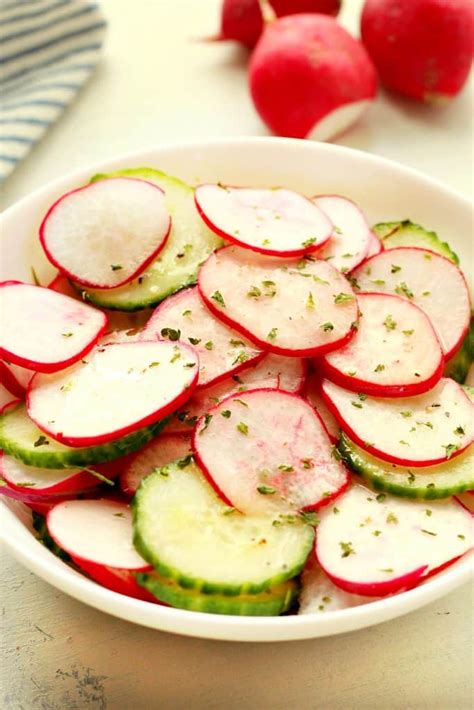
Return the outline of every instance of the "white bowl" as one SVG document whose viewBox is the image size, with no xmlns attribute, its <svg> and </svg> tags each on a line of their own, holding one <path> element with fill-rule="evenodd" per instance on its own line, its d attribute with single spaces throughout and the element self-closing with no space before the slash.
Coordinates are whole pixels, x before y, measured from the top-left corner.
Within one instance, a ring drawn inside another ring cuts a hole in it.
<svg viewBox="0 0 474 710">
<path fill-rule="evenodd" d="M 358 202 L 365 211 L 370 223 L 409 218 L 437 231 L 458 252 L 465 270 L 472 264 L 471 242 L 472 215 L 469 201 L 440 184 L 412 170 L 373 155 L 337 146 L 287 139 L 261 138 L 242 138 L 179 144 L 142 151 L 103 164 L 91 166 L 44 187 L 4 212 L 1 222 L 2 235 L 0 277 L 31 281 L 32 265 L 43 283 L 54 272 L 42 254 L 37 237 L 38 224 L 47 207 L 62 193 L 87 181 L 92 174 L 125 167 L 152 166 L 193 183 L 208 181 L 247 185 L 273 186 L 282 185 L 308 194 L 323 193 L 341 193 Z M 203 638 L 243 641 L 276 641 L 321 637 L 362 628 L 397 617 L 429 603 L 468 581 L 471 573 L 471 560 L 466 557 L 416 589 L 371 604 L 325 614 L 269 618 L 220 616 L 174 609 L 136 600 L 107 590 L 72 570 L 34 539 L 29 527 L 29 516 L 23 506 L 8 501 L 1 504 L 4 536 L 8 548 L 18 560 L 45 580 L 79 600 L 118 617 L 153 628 Z"/>
</svg>

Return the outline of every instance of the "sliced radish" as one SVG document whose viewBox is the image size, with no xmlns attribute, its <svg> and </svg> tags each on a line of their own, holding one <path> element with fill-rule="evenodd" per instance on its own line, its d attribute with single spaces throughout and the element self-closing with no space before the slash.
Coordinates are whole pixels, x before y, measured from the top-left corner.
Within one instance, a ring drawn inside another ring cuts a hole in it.
<svg viewBox="0 0 474 710">
<path fill-rule="evenodd" d="M 87 305 L 42 287 L 16 282 L 4 282 L 0 287 L 0 302 L 2 314 L 2 342 L 0 354 L 3 359 L 21 366 L 43 372 L 54 372 L 67 367 L 78 360 L 90 350 L 107 326 L 107 317 L 102 313 Z"/>
<path fill-rule="evenodd" d="M 205 387 L 245 368 L 264 356 L 264 353 L 247 340 L 243 340 L 241 335 L 216 319 L 203 303 L 196 287 L 183 290 L 167 299 L 155 311 L 141 335 L 141 340 L 153 340 L 157 338 L 167 338 L 191 343 L 199 354 L 199 372 L 198 387 Z"/>
<path fill-rule="evenodd" d="M 323 422 L 330 438 L 333 443 L 337 442 L 340 436 L 340 427 L 336 419 L 327 405 L 322 395 L 321 388 L 321 377 L 314 373 L 309 378 L 305 387 L 304 396 L 314 408 Z"/>
<path fill-rule="evenodd" d="M 455 352 L 468 330 L 470 318 L 470 303 L 469 292 L 464 276 L 458 267 L 450 260 L 429 250 L 412 247 L 400 247 L 384 251 L 368 260 L 352 273 L 361 291 L 388 293 L 394 293 L 421 307 L 429 317 L 440 338 L 447 360 Z"/>
<path fill-rule="evenodd" d="M 81 297 L 79 291 L 76 290 L 70 282 L 67 277 L 60 273 L 58 273 L 54 278 L 48 285 L 49 289 L 80 301 Z"/>
<path fill-rule="evenodd" d="M 51 509 L 47 516 L 47 525 L 49 533 L 57 545 L 68 553 L 76 564 L 102 585 L 120 593 L 141 599 L 152 600 L 136 582 L 134 573 L 147 571 L 152 569 L 136 551 L 133 545 L 132 515 L 128 506 L 122 503 L 105 499 L 96 500 L 78 500 L 62 502 Z"/>
<path fill-rule="evenodd" d="M 15 488 L 7 484 L 5 480 L 0 477 L 0 495 L 24 504 L 41 514 L 45 514 L 51 507 L 64 500 L 76 500 L 78 493 L 70 495 L 44 495 L 32 494 L 29 490 L 25 490 L 21 488 Z M 88 495 L 91 492 L 87 491 Z"/>
<path fill-rule="evenodd" d="M 357 298 L 361 314 L 358 331 L 355 337 L 342 348 L 325 356 L 321 361 L 322 370 L 329 379 L 351 390 L 379 396 L 399 397 L 418 394 L 427 391 L 437 384 L 443 373 L 444 363 L 442 348 L 429 319 L 421 309 L 406 300 L 390 294 L 360 294 Z"/>
<path fill-rule="evenodd" d="M 3 385 L 0 380 L 0 409 L 2 409 L 7 406 L 8 406 L 17 401 L 13 394 Z"/>
<path fill-rule="evenodd" d="M 256 189 L 209 184 L 197 186 L 195 193 L 195 202 L 200 215 L 208 227 L 220 236 L 244 248 L 251 249 L 264 254 L 278 256 L 299 256 L 320 249 L 331 237 L 332 227 L 330 219 L 312 202 L 298 193 L 285 189 Z"/>
<path fill-rule="evenodd" d="M 166 417 L 190 397 L 198 376 L 198 357 L 191 346 L 164 341 L 112 344 L 96 348 L 88 358 L 67 371 L 50 375 L 36 375 L 31 383 L 27 398 L 28 414 L 41 430 L 61 443 L 76 447 L 86 446 L 111 441 Z"/>
<path fill-rule="evenodd" d="M 64 469 L 47 469 L 28 466 L 11 456 L 0 453 L 0 474 L 10 487 L 19 490 L 23 490 L 32 495 L 68 495 L 98 486 L 101 482 L 99 477 L 78 468 Z"/>
<path fill-rule="evenodd" d="M 142 479 L 154 471 L 177 459 L 185 458 L 191 454 L 190 438 L 180 435 L 176 435 L 162 434 L 153 440 L 140 451 L 131 461 L 120 476 L 120 486 L 123 492 L 129 496 L 133 496 L 136 492 Z"/>
<path fill-rule="evenodd" d="M 309 404 L 297 396 L 277 390 L 261 389 L 236 394 L 225 399 L 199 421 L 193 436 L 193 449 L 200 465 L 222 498 L 242 512 L 249 514 L 315 509 L 327 503 L 348 485 L 348 474 L 343 465 L 332 456 L 332 446 L 322 422 Z"/>
<path fill-rule="evenodd" d="M 303 572 L 301 578 L 302 587 L 299 600 L 300 603 L 299 614 L 319 614 L 353 607 L 369 603 L 375 601 L 374 597 L 363 596 L 347 592 L 334 584 L 317 563 L 314 563 L 307 566 Z"/>
<path fill-rule="evenodd" d="M 457 382 L 444 377 L 434 389 L 422 395 L 412 397 L 391 399 L 370 397 L 362 394 L 356 395 L 328 381 L 323 381 L 322 390 L 329 407 L 346 433 L 363 448 L 376 456 L 396 464 L 415 466 L 429 466 L 441 463 L 461 453 L 474 441 L 474 406 Z"/>
<path fill-rule="evenodd" d="M 7 361 L 0 361 L 0 382 L 15 396 L 23 399 L 29 384 L 35 372 L 32 370 L 15 365 Z"/>
<path fill-rule="evenodd" d="M 265 388 L 278 389 L 294 393 L 300 393 L 304 387 L 306 372 L 306 365 L 304 360 L 296 358 L 288 358 L 281 356 L 268 354 L 256 365 L 245 370 L 238 375 L 234 375 L 216 384 L 195 392 L 182 409 L 175 412 L 165 428 L 166 433 L 189 433 L 194 427 L 198 419 L 226 397 L 234 393 L 248 390 Z"/>
<path fill-rule="evenodd" d="M 292 356 L 320 355 L 342 346 L 353 336 L 358 314 L 357 302 L 351 287 L 341 273 L 324 261 L 310 257 L 298 261 L 265 257 L 257 254 L 249 255 L 248 251 L 234 247 L 224 247 L 210 256 L 201 269 L 199 276 L 199 290 L 204 301 L 217 317 L 246 335 L 259 346 L 277 354 Z"/>
<path fill-rule="evenodd" d="M 327 244 L 318 254 L 318 258 L 332 261 L 331 265 L 345 273 L 350 271 L 357 266 L 366 258 L 372 237 L 371 231 L 364 215 L 357 205 L 347 198 L 335 195 L 312 197 L 313 202 L 327 215 L 333 225 L 333 230 L 331 238 Z"/>
<path fill-rule="evenodd" d="M 349 592 L 370 596 L 384 596 L 416 585 L 426 576 L 467 552 L 472 545 L 473 523 L 470 513 L 456 502 L 432 503 L 407 501 L 383 493 L 377 495 L 361 485 L 354 485 L 332 506 L 324 511 L 317 529 L 316 554 L 320 565 L 336 585 Z"/>
<path fill-rule="evenodd" d="M 369 248 L 365 258 L 369 258 L 378 254 L 384 249 L 382 242 L 376 235 L 372 230 L 370 236 Z"/>
<path fill-rule="evenodd" d="M 164 192 L 153 183 L 133 178 L 108 178 L 67 193 L 54 203 L 47 213 L 40 227 L 40 241 L 50 262 L 69 278 L 86 286 L 100 288 L 113 288 L 126 283 L 143 271 L 165 245 L 171 226 L 171 219 L 167 210 Z"/>
</svg>

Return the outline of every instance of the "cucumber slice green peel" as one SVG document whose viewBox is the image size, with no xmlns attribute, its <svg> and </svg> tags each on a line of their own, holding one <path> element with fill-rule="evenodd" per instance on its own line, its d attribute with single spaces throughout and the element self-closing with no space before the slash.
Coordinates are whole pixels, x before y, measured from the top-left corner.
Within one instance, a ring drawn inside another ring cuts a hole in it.
<svg viewBox="0 0 474 710">
<path fill-rule="evenodd" d="M 135 311 L 152 306 L 185 287 L 195 284 L 199 267 L 215 249 L 222 245 L 223 241 L 208 228 L 200 217 L 194 203 L 194 189 L 180 180 L 152 168 L 122 169 L 108 174 L 99 174 L 92 177 L 90 182 L 95 182 L 112 177 L 132 177 L 150 181 L 163 189 L 166 197 L 166 204 L 172 218 L 172 228 L 167 243 L 159 255 L 144 272 L 130 282 L 120 287 L 111 289 L 84 289 L 79 284 L 75 285 L 85 300 L 99 306 L 114 310 Z"/>
<path fill-rule="evenodd" d="M 337 446 L 337 450 L 343 461 L 349 468 L 368 482 L 374 489 L 390 493 L 397 496 L 428 500 L 447 498 L 451 496 L 474 488 L 474 444 L 458 456 L 442 464 L 428 467 L 412 468 L 397 465 L 386 462 L 369 454 L 350 440 L 346 435 L 342 434 Z"/>
<path fill-rule="evenodd" d="M 471 365 L 474 361 L 474 318 L 471 318 L 469 329 L 459 349 L 451 359 L 446 364 L 444 372 L 445 376 L 450 377 L 461 384 L 465 382 L 467 376 Z"/>
<path fill-rule="evenodd" d="M 173 580 L 186 589 L 195 589 L 204 594 L 221 594 L 227 596 L 237 596 L 243 594 L 257 594 L 288 580 L 299 574 L 313 545 L 314 529 L 296 516 L 257 517 L 244 515 L 226 505 L 217 495 L 194 462 L 187 458 L 157 470 L 142 481 L 132 503 L 134 515 L 134 543 L 137 550 L 155 569 L 158 574 Z"/>
<path fill-rule="evenodd" d="M 410 246 L 428 249 L 442 255 L 459 265 L 459 259 L 457 255 L 451 248 L 447 242 L 443 242 L 434 231 L 430 231 L 419 225 L 408 220 L 396 222 L 378 223 L 372 228 L 375 233 L 381 240 L 385 249 L 389 249 L 401 246 Z"/>
<path fill-rule="evenodd" d="M 168 421 L 169 417 L 162 420 L 150 426 L 140 429 L 114 441 L 94 446 L 75 448 L 64 445 L 46 436 L 33 422 L 28 416 L 25 405 L 21 404 L 8 410 L 0 416 L 0 447 L 6 453 L 20 460 L 27 465 L 43 468 L 59 469 L 85 466 L 114 460 L 137 450 L 158 434 Z"/>
<path fill-rule="evenodd" d="M 300 586 L 296 580 L 289 580 L 257 594 L 244 594 L 237 596 L 230 596 L 223 594 L 204 594 L 193 589 L 185 589 L 174 580 L 162 576 L 156 573 L 140 573 L 136 575 L 138 583 L 154 595 L 159 600 L 177 608 L 207 613 L 246 616 L 276 616 L 288 611 L 296 600 Z"/>
</svg>

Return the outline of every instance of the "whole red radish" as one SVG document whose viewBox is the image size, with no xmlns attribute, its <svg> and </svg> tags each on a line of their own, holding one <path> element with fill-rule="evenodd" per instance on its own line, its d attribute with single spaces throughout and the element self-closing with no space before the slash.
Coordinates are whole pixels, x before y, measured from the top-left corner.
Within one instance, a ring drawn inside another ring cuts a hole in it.
<svg viewBox="0 0 474 710">
<path fill-rule="evenodd" d="M 224 0 L 222 7 L 220 34 L 214 39 L 221 40 L 235 40 L 252 49 L 257 42 L 263 30 L 263 19 L 259 0 Z M 299 13 L 321 13 L 336 15 L 340 9 L 341 0 L 270 0 L 270 6 L 278 17 Z"/>
<path fill-rule="evenodd" d="M 474 3 L 470 0 L 366 0 L 362 16 L 362 40 L 377 68 L 382 82 L 387 88 L 416 100 L 437 102 L 449 99 L 461 90 L 469 75 L 473 54 L 474 28 Z"/>
<path fill-rule="evenodd" d="M 253 54 L 249 69 L 249 82 L 252 99 L 262 119 L 275 134 L 299 138 L 312 138 L 318 140 L 327 140 L 340 133 L 358 119 L 376 95 L 376 76 L 374 67 L 364 47 L 332 18 L 322 15 L 300 14 L 278 19 L 268 24 Z"/>
</svg>

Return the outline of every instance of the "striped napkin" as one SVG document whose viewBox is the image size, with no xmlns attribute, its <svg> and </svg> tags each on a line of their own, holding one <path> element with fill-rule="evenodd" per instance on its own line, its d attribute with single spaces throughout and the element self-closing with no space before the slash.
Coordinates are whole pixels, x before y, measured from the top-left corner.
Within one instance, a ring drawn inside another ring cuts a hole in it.
<svg viewBox="0 0 474 710">
<path fill-rule="evenodd" d="M 83 0 L 0 0 L 0 182 L 5 179 L 72 101 L 79 90 L 89 77 L 97 62 L 101 48 L 105 29 L 105 21 L 96 3 Z"/>
</svg>

